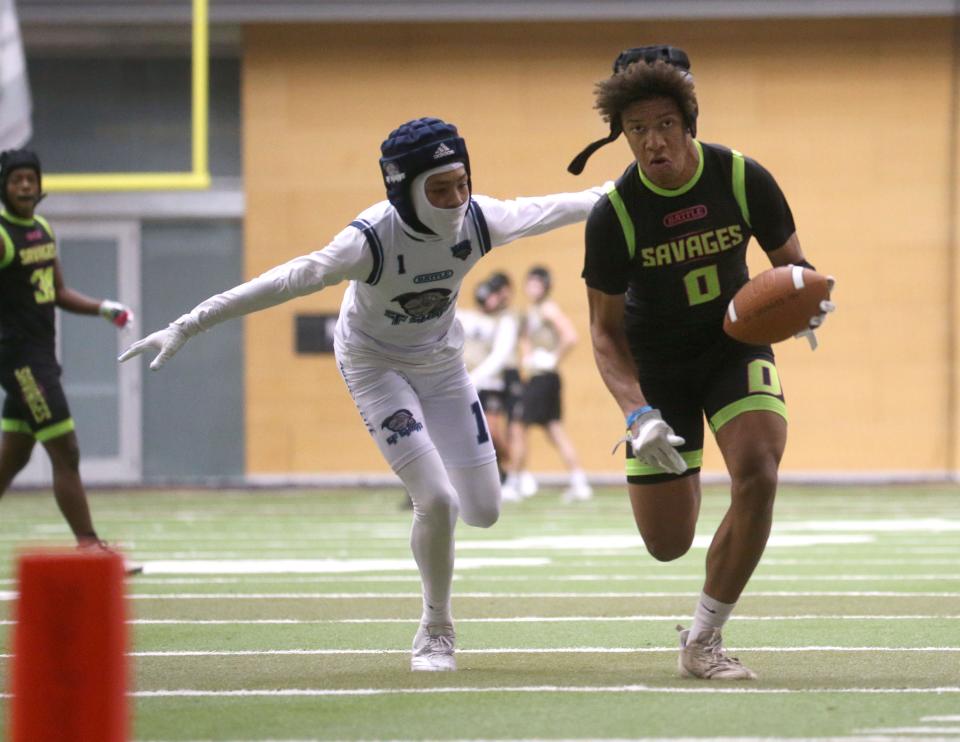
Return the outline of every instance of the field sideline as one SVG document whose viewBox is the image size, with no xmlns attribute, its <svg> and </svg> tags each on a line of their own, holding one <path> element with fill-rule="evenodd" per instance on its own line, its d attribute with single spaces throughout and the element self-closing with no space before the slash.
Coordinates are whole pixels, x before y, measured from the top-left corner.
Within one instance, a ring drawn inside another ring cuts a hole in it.
<svg viewBox="0 0 960 742">
<path fill-rule="evenodd" d="M 658 564 L 644 552 L 621 489 L 604 489 L 592 502 L 566 505 L 553 489 L 519 505 L 505 505 L 500 523 L 486 532 L 460 525 L 453 611 L 458 619 L 458 673 L 409 673 L 409 647 L 419 614 L 418 583 L 407 543 L 411 513 L 399 510 L 400 491 L 176 491 L 92 494 L 91 502 L 101 536 L 128 545 L 132 557 L 147 564 L 146 574 L 129 582 L 136 741 L 149 742 L 448 739 L 491 740 L 565 739 L 728 740 L 960 740 L 960 488 L 943 486 L 781 488 L 772 543 L 725 633 L 726 642 L 761 678 L 752 684 L 682 680 L 676 672 L 676 623 L 688 624 L 702 582 L 704 551 L 727 503 L 723 488 L 708 489 L 693 550 L 675 563 Z M 49 492 L 7 494 L 0 503 L 0 672 L 6 689 L 15 548 L 27 542 L 65 542 L 66 530 Z"/>
</svg>

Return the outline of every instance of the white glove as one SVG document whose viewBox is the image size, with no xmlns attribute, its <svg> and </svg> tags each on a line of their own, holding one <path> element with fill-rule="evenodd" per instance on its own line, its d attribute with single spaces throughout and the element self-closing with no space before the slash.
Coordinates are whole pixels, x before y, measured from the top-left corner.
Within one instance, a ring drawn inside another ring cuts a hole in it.
<svg viewBox="0 0 960 742">
<path fill-rule="evenodd" d="M 836 306 L 830 299 L 821 301 L 819 305 L 820 313 L 814 316 L 810 319 L 808 328 L 796 334 L 794 337 L 799 338 L 804 337 L 808 340 L 811 350 L 815 350 L 818 346 L 818 342 L 815 334 L 815 330 L 822 326 L 828 314 L 836 310 Z M 835 279 L 831 276 L 827 276 L 828 284 L 828 295 L 832 293 L 833 288 L 835 284 Z"/>
<path fill-rule="evenodd" d="M 628 430 L 628 442 L 632 447 L 636 458 L 646 464 L 658 467 L 670 473 L 680 475 L 687 471 L 687 464 L 676 448 L 686 443 L 684 438 L 677 436 L 672 429 L 662 418 L 659 410 L 654 409 L 640 416 L 634 424 L 635 432 Z"/>
<path fill-rule="evenodd" d="M 134 313 L 129 307 L 119 302 L 113 300 L 105 299 L 100 303 L 98 311 L 103 318 L 120 328 L 127 329 L 131 329 L 134 321 Z"/>
<path fill-rule="evenodd" d="M 155 349 L 160 351 L 150 364 L 150 370 L 157 370 L 167 362 L 182 346 L 188 340 L 190 336 L 184 329 L 175 323 L 171 323 L 167 328 L 157 331 L 134 343 L 120 355 L 119 361 L 123 362 L 145 353 L 150 349 Z"/>
<path fill-rule="evenodd" d="M 537 348 L 523 358 L 523 367 L 529 371 L 538 372 L 555 371 L 558 361 L 556 353 L 543 348 Z"/>
</svg>

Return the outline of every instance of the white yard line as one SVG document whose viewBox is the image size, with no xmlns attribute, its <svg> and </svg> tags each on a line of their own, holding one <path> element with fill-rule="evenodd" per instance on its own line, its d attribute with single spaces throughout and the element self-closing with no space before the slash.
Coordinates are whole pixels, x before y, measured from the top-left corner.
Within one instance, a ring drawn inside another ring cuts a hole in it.
<svg viewBox="0 0 960 742">
<path fill-rule="evenodd" d="M 346 593 L 278 592 L 274 593 L 135 593 L 127 596 L 132 600 L 350 600 L 421 599 L 420 593 L 410 592 L 398 593 L 356 592 Z M 688 598 L 698 594 L 692 591 L 666 592 L 641 591 L 619 592 L 572 592 L 455 592 L 455 598 L 543 599 L 547 598 L 580 599 L 673 598 L 677 597 Z M 960 592 L 939 591 L 934 592 L 858 591 L 750 591 L 749 597 L 859 597 L 914 598 L 930 597 L 953 598 L 960 597 Z M 0 591 L 0 602 L 15 600 L 17 594 L 13 591 Z"/>
<path fill-rule="evenodd" d="M 137 658 L 194 657 L 294 656 L 349 656 L 372 655 L 409 655 L 410 649 L 377 648 L 373 649 L 276 649 L 254 650 L 205 650 L 135 651 L 127 654 Z M 457 655 L 571 654 L 646 654 L 677 653 L 677 647 L 673 645 L 658 647 L 565 647 L 457 649 Z M 729 651 L 757 653 L 810 653 L 815 652 L 848 653 L 900 653 L 911 652 L 934 653 L 960 653 L 960 647 L 858 647 L 824 646 L 782 647 L 763 646 L 759 647 L 748 647 L 728 648 Z M 13 654 L 0 654 L 0 658 L 9 659 Z"/>
<path fill-rule="evenodd" d="M 326 625 L 349 624 L 417 624 L 417 617 L 392 617 L 385 618 L 327 619 L 295 619 L 285 618 L 263 619 L 151 619 L 145 618 L 128 620 L 127 624 L 148 626 L 159 625 Z M 456 618 L 456 624 L 473 623 L 543 623 L 612 622 L 657 622 L 690 621 L 689 614 L 671 615 L 585 616 L 525 616 Z M 803 614 L 805 615 L 763 616 L 735 615 L 735 622 L 769 622 L 835 620 L 879 621 L 949 621 L 960 620 L 960 614 L 936 615 L 905 615 Z M 15 621 L 2 619 L 0 626 L 14 625 Z"/>
<path fill-rule="evenodd" d="M 960 686 L 888 688 L 809 688 L 801 689 L 713 686 L 698 685 L 674 686 L 623 685 L 615 686 L 567 686 L 541 685 L 537 686 L 446 687 L 326 689 L 316 688 L 207 690 L 199 689 L 163 689 L 134 691 L 128 695 L 139 699 L 181 697 L 237 697 L 241 698 L 260 697 L 334 697 L 357 696 L 475 694 L 555 693 L 586 694 L 623 693 L 723 695 L 804 695 L 827 694 L 880 695 L 960 694 Z M 4 692 L 0 698 L 9 699 L 12 695 Z"/>
</svg>

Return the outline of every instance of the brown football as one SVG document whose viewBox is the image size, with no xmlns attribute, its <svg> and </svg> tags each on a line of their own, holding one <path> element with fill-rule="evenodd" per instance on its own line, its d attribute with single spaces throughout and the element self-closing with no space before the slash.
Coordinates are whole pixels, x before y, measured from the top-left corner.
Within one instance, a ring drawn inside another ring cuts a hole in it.
<svg viewBox="0 0 960 742">
<path fill-rule="evenodd" d="M 815 271 L 799 266 L 788 265 L 771 269 L 759 274 L 739 289 L 728 306 L 723 325 L 725 332 L 734 339 L 745 343 L 762 345 L 776 343 L 792 337 L 808 327 L 810 319 L 820 313 L 819 305 L 822 300 L 829 299 L 829 289 L 827 277 Z"/>
</svg>

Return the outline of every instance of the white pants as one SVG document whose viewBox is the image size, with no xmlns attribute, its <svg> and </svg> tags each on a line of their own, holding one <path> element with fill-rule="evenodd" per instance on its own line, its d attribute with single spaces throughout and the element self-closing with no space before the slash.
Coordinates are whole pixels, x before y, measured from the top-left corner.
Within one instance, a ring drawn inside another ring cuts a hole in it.
<svg viewBox="0 0 960 742">
<path fill-rule="evenodd" d="M 424 625 L 452 625 L 451 593 L 454 559 L 454 529 L 459 515 L 470 526 L 489 527 L 499 518 L 500 486 L 494 449 L 475 388 L 469 378 L 460 354 L 426 369 L 337 352 L 339 369 L 368 429 L 388 463 L 403 481 L 415 506 L 410 544 L 423 581 L 423 614 L 421 620 Z"/>
<path fill-rule="evenodd" d="M 473 468 L 496 460 L 488 427 L 476 392 L 459 353 L 441 364 L 425 368 L 403 366 L 365 356 L 361 358 L 337 352 L 338 366 L 363 420 L 385 459 L 395 472 L 432 450 L 437 450 L 446 468 Z"/>
</svg>

